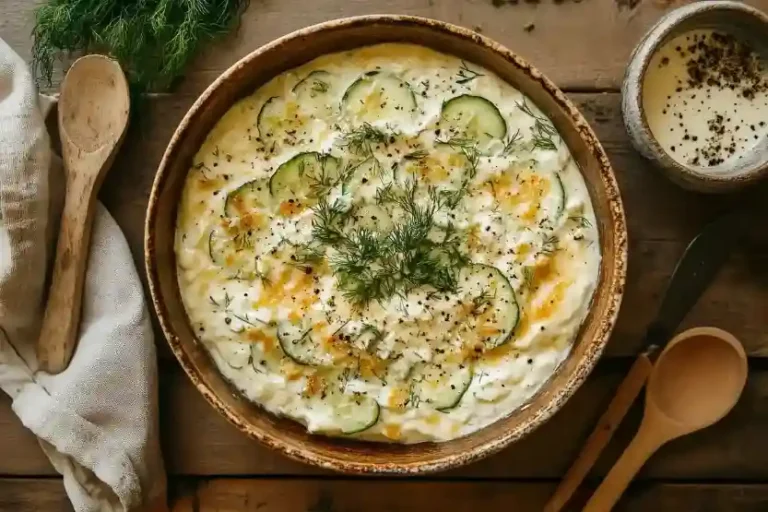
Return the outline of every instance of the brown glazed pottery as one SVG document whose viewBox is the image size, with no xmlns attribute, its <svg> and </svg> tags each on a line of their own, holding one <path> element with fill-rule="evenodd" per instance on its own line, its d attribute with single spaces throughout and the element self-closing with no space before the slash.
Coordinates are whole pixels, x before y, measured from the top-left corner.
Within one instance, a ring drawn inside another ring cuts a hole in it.
<svg viewBox="0 0 768 512">
<path fill-rule="evenodd" d="M 296 31 L 256 50 L 229 68 L 199 97 L 179 125 L 163 157 L 151 193 L 145 231 L 145 257 L 152 300 L 165 336 L 184 370 L 207 401 L 241 431 L 292 458 L 324 468 L 351 473 L 384 474 L 418 474 L 454 468 L 485 457 L 524 437 L 555 414 L 586 378 L 602 353 L 616 320 L 624 288 L 627 260 L 627 237 L 624 213 L 616 180 L 605 153 L 585 119 L 559 89 L 541 73 L 503 46 L 470 30 L 429 19 L 406 16 L 374 15 L 331 21 Z M 409 445 L 364 442 L 309 434 L 299 423 L 272 415 L 240 395 L 230 383 L 224 379 L 191 328 L 181 300 L 177 282 L 174 240 L 177 206 L 192 159 L 212 127 L 233 104 L 275 76 L 322 55 L 383 42 L 407 42 L 424 45 L 487 68 L 523 92 L 551 118 L 570 149 L 585 178 L 596 213 L 602 251 L 600 279 L 588 316 L 582 326 L 569 357 L 527 405 L 505 418 L 469 436 L 447 442 Z"/>
</svg>

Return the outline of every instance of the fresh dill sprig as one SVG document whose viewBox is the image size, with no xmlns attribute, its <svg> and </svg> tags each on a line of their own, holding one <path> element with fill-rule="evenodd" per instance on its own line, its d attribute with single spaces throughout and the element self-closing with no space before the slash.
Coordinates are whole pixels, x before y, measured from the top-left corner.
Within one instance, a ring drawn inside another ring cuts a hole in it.
<svg viewBox="0 0 768 512">
<path fill-rule="evenodd" d="M 458 78 L 455 83 L 463 85 L 470 82 L 479 77 L 483 76 L 485 75 L 469 68 L 466 62 L 462 61 L 458 73 Z"/>
<path fill-rule="evenodd" d="M 386 143 L 388 136 L 384 131 L 367 123 L 363 123 L 362 125 L 347 132 L 343 135 L 342 143 L 344 147 L 357 156 L 369 157 L 373 154 L 372 145 Z"/>
<path fill-rule="evenodd" d="M 393 187 L 392 183 L 388 183 L 382 187 L 377 188 L 375 195 L 375 200 L 376 204 L 381 205 L 396 202 L 396 193 Z"/>
<path fill-rule="evenodd" d="M 339 214 L 334 212 L 332 207 L 325 206 L 315 212 L 323 218 L 315 219 L 315 238 L 336 249 L 331 258 L 331 265 L 345 296 L 353 305 L 361 307 L 372 301 L 382 301 L 396 295 L 402 296 L 419 287 L 429 286 L 439 291 L 456 291 L 458 283 L 458 271 L 470 261 L 460 250 L 460 242 L 453 227 L 439 228 L 434 224 L 434 215 L 439 205 L 433 202 L 423 205 L 418 204 L 416 200 L 417 182 L 407 183 L 404 189 L 382 188 L 377 195 L 380 200 L 397 204 L 403 211 L 403 219 L 386 234 L 379 234 L 363 228 L 356 228 L 345 231 L 339 227 Z M 443 228 L 445 233 L 441 240 L 433 235 Z"/>
<path fill-rule="evenodd" d="M 526 289 L 530 289 L 533 283 L 534 277 L 534 270 L 530 267 L 527 266 L 522 269 L 523 278 L 522 281 L 522 288 Z"/>
<path fill-rule="evenodd" d="M 557 236 L 551 235 L 545 239 L 542 245 L 540 252 L 546 255 L 550 255 L 556 252 L 558 249 L 559 240 Z"/>
<path fill-rule="evenodd" d="M 502 155 L 506 156 L 512 153 L 517 148 L 519 143 L 523 136 L 522 135 L 520 129 L 517 129 L 515 133 L 509 136 L 505 141 L 505 145 L 502 151 Z"/>
<path fill-rule="evenodd" d="M 423 149 L 419 149 L 407 154 L 403 157 L 406 160 L 412 160 L 410 161 L 418 160 L 422 160 L 428 156 L 428 152 L 427 151 Z"/>
<path fill-rule="evenodd" d="M 525 100 L 521 103 L 517 103 L 517 106 L 520 110 L 534 119 L 534 125 L 532 128 L 532 142 L 533 148 L 547 150 L 557 150 L 555 139 L 558 135 L 557 131 L 549 119 L 541 115 L 536 114 L 527 103 Z"/>
<path fill-rule="evenodd" d="M 209 300 L 212 305 L 219 307 L 223 307 L 224 310 L 227 310 L 231 304 L 233 298 L 225 290 L 225 296 L 224 294 L 223 302 L 221 303 L 214 299 L 213 296 L 209 296 Z"/>
<path fill-rule="evenodd" d="M 238 252 L 249 249 L 253 248 L 254 244 L 253 237 L 253 232 L 250 230 L 246 231 L 241 231 L 236 234 L 233 239 L 234 249 Z"/>
<path fill-rule="evenodd" d="M 269 323 L 258 319 L 251 320 L 247 313 L 240 315 L 230 311 L 229 314 L 242 322 L 254 327 L 260 328 L 260 327 L 265 325 L 269 325 Z M 259 323 L 254 323 L 254 321 Z"/>
<path fill-rule="evenodd" d="M 314 216 L 312 220 L 312 236 L 318 243 L 332 246 L 340 243 L 346 238 L 341 228 L 352 210 L 344 208 L 342 204 L 338 201 L 331 203 L 325 200 L 321 200 L 314 208 Z"/>
<path fill-rule="evenodd" d="M 452 138 L 445 141 L 439 141 L 459 151 L 465 158 L 466 163 L 465 167 L 465 171 L 460 188 L 456 190 L 439 190 L 439 196 L 440 198 L 438 202 L 440 206 L 445 206 L 451 209 L 456 208 L 464 196 L 471 182 L 477 176 L 480 154 L 477 144 L 474 140 L 461 138 Z"/>
<path fill-rule="evenodd" d="M 169 88 L 183 73 L 184 69 L 204 43 L 231 30 L 246 5 L 248 0 L 144 0 L 138 1 L 106 0 L 49 0 L 37 9 L 35 16 L 33 58 L 36 76 L 50 84 L 55 62 L 67 54 L 97 52 L 109 54 L 120 62 L 133 89 L 139 92 Z"/>
<path fill-rule="evenodd" d="M 299 176 L 305 176 L 309 183 L 310 197 L 319 198 L 325 196 L 345 175 L 345 171 L 342 171 L 341 177 L 337 176 L 332 173 L 328 172 L 326 164 L 327 159 L 322 159 L 319 163 L 320 170 L 319 173 L 305 173 L 305 163 L 302 161 L 299 166 Z"/>
</svg>

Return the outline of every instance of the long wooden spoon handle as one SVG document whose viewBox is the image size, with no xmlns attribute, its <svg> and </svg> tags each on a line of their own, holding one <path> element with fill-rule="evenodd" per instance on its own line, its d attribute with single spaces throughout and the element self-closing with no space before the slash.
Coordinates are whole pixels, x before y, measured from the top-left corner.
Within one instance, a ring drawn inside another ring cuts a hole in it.
<svg viewBox="0 0 768 512">
<path fill-rule="evenodd" d="M 72 356 L 77 340 L 81 310 L 83 288 L 88 255 L 93 215 L 95 210 L 94 184 L 91 180 L 84 176 L 79 178 L 68 179 L 65 203 L 62 215 L 48 300 L 37 349 L 38 360 L 41 369 L 51 373 L 59 373 L 67 367 Z"/>
<path fill-rule="evenodd" d="M 644 386 L 652 368 L 650 353 L 646 352 L 639 356 L 618 388 L 614 397 L 587 440 L 583 448 L 544 508 L 544 512 L 558 512 L 563 509 L 585 478 L 597 460 Z"/>
<path fill-rule="evenodd" d="M 592 496 L 582 512 L 610 512 L 619 500 L 633 478 L 648 459 L 666 440 L 660 437 L 659 432 L 644 421 L 635 437 Z"/>
</svg>

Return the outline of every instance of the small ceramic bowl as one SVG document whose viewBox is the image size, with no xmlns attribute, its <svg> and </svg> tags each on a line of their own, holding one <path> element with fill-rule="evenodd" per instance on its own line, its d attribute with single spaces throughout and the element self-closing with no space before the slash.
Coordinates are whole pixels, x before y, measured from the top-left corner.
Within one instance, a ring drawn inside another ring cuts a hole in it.
<svg viewBox="0 0 768 512">
<path fill-rule="evenodd" d="M 631 56 L 622 87 L 622 108 L 625 125 L 634 146 L 645 157 L 658 165 L 672 181 L 687 189 L 711 193 L 732 191 L 753 183 L 768 175 L 768 137 L 764 137 L 751 151 L 742 158 L 709 169 L 713 172 L 705 173 L 699 168 L 682 164 L 672 159 L 656 140 L 648 125 L 643 105 L 643 87 L 645 74 L 651 59 L 659 48 L 670 39 L 694 29 L 714 29 L 733 34 L 753 47 L 763 62 L 768 62 L 768 15 L 741 2 L 712 0 L 712 1 L 692 3 L 672 11 L 666 15 L 643 37 Z"/>
</svg>

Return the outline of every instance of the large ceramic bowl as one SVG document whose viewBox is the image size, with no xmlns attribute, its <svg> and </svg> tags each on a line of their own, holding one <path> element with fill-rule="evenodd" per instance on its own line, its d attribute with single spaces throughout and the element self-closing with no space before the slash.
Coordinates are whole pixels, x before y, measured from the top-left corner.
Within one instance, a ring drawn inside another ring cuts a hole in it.
<svg viewBox="0 0 768 512">
<path fill-rule="evenodd" d="M 554 84 L 517 55 L 491 40 L 466 29 L 433 20 L 415 17 L 377 15 L 331 21 L 294 32 L 254 51 L 227 70 L 198 98 L 178 127 L 161 162 L 151 194 L 145 232 L 145 256 L 152 301 L 171 348 L 185 371 L 206 400 L 241 431 L 290 457 L 325 468 L 353 473 L 414 474 L 448 469 L 483 458 L 520 439 L 548 420 L 582 384 L 596 363 L 614 326 L 623 293 L 627 259 L 627 238 L 624 213 L 616 180 L 604 150 L 582 115 Z M 216 122 L 237 100 L 249 94 L 276 75 L 322 55 L 371 44 L 397 41 L 424 45 L 487 68 L 523 92 L 551 118 L 570 149 L 585 178 L 598 221 L 602 258 L 599 281 L 591 307 L 568 358 L 525 406 L 505 418 L 466 437 L 447 442 L 410 445 L 371 443 L 312 435 L 294 421 L 272 415 L 240 395 L 220 373 L 191 328 L 178 289 L 174 248 L 174 229 L 181 191 L 195 153 Z"/>
</svg>

